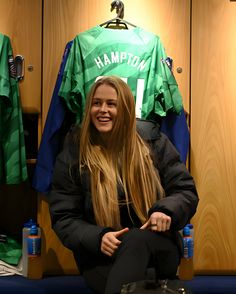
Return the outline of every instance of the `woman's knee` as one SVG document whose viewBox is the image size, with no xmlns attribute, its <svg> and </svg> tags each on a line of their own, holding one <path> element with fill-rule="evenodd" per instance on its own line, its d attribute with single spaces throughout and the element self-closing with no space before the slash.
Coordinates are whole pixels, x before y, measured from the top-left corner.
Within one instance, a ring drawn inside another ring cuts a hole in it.
<svg viewBox="0 0 236 294">
<path fill-rule="evenodd" d="M 122 240 L 122 244 L 129 246 L 133 248 L 141 247 L 146 246 L 149 242 L 150 235 L 151 231 L 147 232 L 147 231 L 136 228 L 133 228 L 123 236 Z"/>
<path fill-rule="evenodd" d="M 171 255 L 174 251 L 175 255 L 178 250 L 177 246 L 172 239 L 160 233 L 153 232 L 148 230 L 142 230 L 137 228 L 133 228 L 135 229 L 132 229 L 123 236 L 121 242 L 122 240 L 122 245 L 127 248 L 139 250 L 138 249 L 146 250 L 152 254 L 157 254 L 162 253 L 169 254 Z"/>
</svg>

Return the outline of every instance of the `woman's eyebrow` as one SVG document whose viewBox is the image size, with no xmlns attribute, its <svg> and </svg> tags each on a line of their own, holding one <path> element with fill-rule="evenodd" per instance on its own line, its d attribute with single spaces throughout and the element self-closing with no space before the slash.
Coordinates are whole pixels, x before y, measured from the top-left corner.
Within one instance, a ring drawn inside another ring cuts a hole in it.
<svg viewBox="0 0 236 294">
<path fill-rule="evenodd" d="M 104 98 L 97 97 L 93 97 L 92 100 L 100 100 L 113 101 L 117 101 L 117 99 L 113 98 L 104 99 Z"/>
</svg>

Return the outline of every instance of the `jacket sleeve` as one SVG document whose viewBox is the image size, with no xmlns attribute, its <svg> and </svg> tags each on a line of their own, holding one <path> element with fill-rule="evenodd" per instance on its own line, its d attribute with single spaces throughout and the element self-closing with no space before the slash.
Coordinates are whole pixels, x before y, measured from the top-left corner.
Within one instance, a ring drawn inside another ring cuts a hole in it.
<svg viewBox="0 0 236 294">
<path fill-rule="evenodd" d="M 180 230 L 188 223 L 195 213 L 198 205 L 198 196 L 194 181 L 186 167 L 182 162 L 178 153 L 175 148 L 169 140 L 164 134 L 161 133 L 156 140 L 152 142 L 154 153 L 154 161 L 156 164 L 159 171 L 162 185 L 165 191 L 165 197 L 157 201 L 149 211 L 149 215 L 155 211 L 159 211 L 169 215 L 172 219 L 172 223 L 171 228 L 174 230 Z"/>
<path fill-rule="evenodd" d="M 52 227 L 59 238 L 65 246 L 73 251 L 78 251 L 81 246 L 93 254 L 97 254 L 100 247 L 100 234 L 103 232 L 104 228 L 96 225 L 93 220 L 89 221 L 86 221 L 85 214 L 85 192 L 82 186 L 80 176 L 78 176 L 78 172 L 75 163 L 77 148 L 73 139 L 73 135 L 71 132 L 66 138 L 62 152 L 58 156 L 56 160 L 52 183 L 52 188 L 48 195 L 49 207 L 51 217 Z"/>
</svg>

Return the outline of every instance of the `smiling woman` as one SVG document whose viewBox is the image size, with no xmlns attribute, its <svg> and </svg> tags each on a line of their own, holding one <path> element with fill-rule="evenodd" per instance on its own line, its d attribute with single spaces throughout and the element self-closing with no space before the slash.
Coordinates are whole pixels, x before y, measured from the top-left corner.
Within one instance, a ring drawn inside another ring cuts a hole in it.
<svg viewBox="0 0 236 294">
<path fill-rule="evenodd" d="M 104 142 L 108 148 L 110 154 L 114 154 L 126 144 L 131 135 L 132 137 L 135 126 L 135 100 L 129 86 L 121 79 L 114 76 L 102 77 L 98 79 L 91 88 L 87 98 L 87 102 L 84 117 L 82 124 L 82 130 L 86 129 L 91 131 L 90 139 L 94 142 L 99 142 L 100 145 L 102 140 L 106 139 Z M 81 132 L 81 146 L 86 146 L 87 134 L 86 132 Z M 83 147 L 80 149 L 82 157 L 83 151 Z M 130 128 L 126 129 L 128 125 Z"/>
<path fill-rule="evenodd" d="M 84 117 L 81 125 L 75 126 L 67 136 L 63 151 L 59 154 L 55 166 L 52 187 L 49 197 L 49 204 L 53 228 L 65 246 L 72 250 L 76 259 L 79 269 L 89 287 L 97 293 L 113 294 L 120 293 L 123 284 L 144 279 L 148 267 L 154 267 L 158 278 L 175 278 L 181 255 L 181 246 L 179 232 L 195 213 L 198 202 L 198 197 L 193 180 L 172 144 L 159 130 L 159 126 L 153 122 L 149 121 L 136 120 L 135 107 L 135 99 L 129 86 L 120 78 L 113 76 L 99 78 L 93 85 L 87 97 Z"/>
</svg>

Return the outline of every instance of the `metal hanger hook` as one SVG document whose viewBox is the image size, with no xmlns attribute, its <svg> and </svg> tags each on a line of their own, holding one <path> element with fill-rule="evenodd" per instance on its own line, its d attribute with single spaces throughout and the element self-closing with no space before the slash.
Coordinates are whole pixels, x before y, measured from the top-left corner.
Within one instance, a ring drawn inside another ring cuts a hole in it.
<svg viewBox="0 0 236 294">
<path fill-rule="evenodd" d="M 117 17 L 121 18 L 122 20 L 124 17 L 124 5 L 122 1 L 116 0 L 117 1 L 113 1 L 111 4 L 111 11 L 112 11 L 116 8 Z"/>
</svg>

